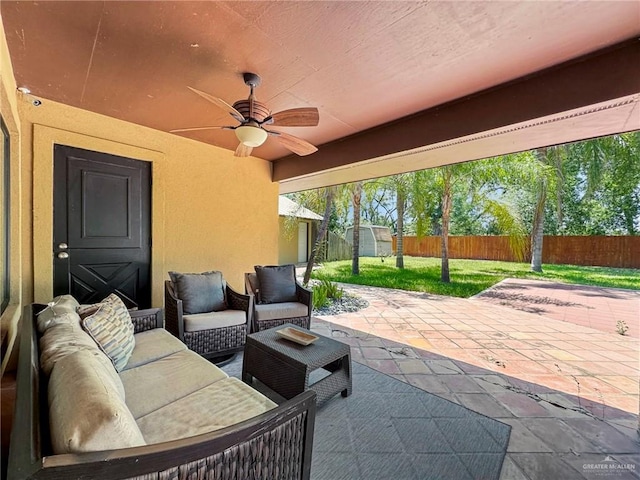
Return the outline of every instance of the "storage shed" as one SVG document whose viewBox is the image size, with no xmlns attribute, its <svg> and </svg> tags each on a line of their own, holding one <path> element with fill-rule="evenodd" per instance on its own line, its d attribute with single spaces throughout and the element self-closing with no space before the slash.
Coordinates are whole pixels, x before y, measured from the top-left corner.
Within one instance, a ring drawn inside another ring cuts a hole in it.
<svg viewBox="0 0 640 480">
<path fill-rule="evenodd" d="M 389 228 L 385 226 L 378 226 L 372 225 L 370 226 L 360 226 L 360 236 L 359 240 L 360 256 L 388 256 L 392 255 L 392 236 Z M 345 232 L 345 239 L 349 242 L 353 244 L 353 226 L 349 226 Z"/>
</svg>

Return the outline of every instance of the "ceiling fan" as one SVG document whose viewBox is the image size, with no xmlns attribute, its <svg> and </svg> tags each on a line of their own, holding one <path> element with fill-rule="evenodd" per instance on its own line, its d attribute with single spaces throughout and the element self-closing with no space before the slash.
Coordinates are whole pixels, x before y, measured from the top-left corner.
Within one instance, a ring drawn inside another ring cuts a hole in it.
<svg viewBox="0 0 640 480">
<path fill-rule="evenodd" d="M 170 130 L 171 133 L 218 129 L 234 130 L 240 143 L 235 151 L 234 155 L 238 157 L 245 157 L 251 155 L 252 149 L 260 146 L 271 136 L 278 141 L 286 148 L 298 155 L 302 156 L 311 154 L 317 151 L 317 147 L 302 139 L 286 133 L 272 130 L 267 130 L 264 126 L 288 127 L 317 126 L 319 121 L 318 109 L 314 107 L 307 107 L 295 108 L 272 113 L 265 104 L 255 100 L 254 89 L 262 83 L 260 77 L 255 73 L 243 73 L 244 82 L 250 89 L 249 99 L 236 101 L 232 106 L 223 100 L 191 87 L 189 89 L 227 112 L 240 123 L 235 126 L 207 126 Z"/>
</svg>

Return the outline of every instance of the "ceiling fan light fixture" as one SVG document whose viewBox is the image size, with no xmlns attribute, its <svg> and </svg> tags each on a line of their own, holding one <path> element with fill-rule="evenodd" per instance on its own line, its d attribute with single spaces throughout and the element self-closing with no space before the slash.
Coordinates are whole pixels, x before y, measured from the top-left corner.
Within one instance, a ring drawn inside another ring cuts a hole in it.
<svg viewBox="0 0 640 480">
<path fill-rule="evenodd" d="M 258 147 L 262 145 L 266 140 L 269 134 L 264 130 L 258 127 L 247 125 L 236 127 L 235 132 L 238 139 L 241 143 L 248 147 Z"/>
</svg>

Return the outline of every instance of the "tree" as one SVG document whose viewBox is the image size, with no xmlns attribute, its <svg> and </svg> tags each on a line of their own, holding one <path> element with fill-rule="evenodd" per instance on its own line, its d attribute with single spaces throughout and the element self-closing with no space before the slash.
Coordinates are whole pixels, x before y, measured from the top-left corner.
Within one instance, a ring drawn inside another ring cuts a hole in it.
<svg viewBox="0 0 640 480">
<path fill-rule="evenodd" d="M 359 275 L 359 254 L 360 232 L 360 215 L 362 191 L 362 182 L 356 182 L 353 186 L 352 196 L 353 214 L 353 243 L 352 266 L 352 275 Z"/>
<path fill-rule="evenodd" d="M 303 280 L 303 284 L 306 286 L 309 282 L 315 259 L 327 233 L 333 204 L 333 200 L 335 193 L 335 187 L 331 187 L 324 188 L 324 198 L 325 206 L 323 219 L 317 233 L 311 253 L 308 260 Z"/>
</svg>

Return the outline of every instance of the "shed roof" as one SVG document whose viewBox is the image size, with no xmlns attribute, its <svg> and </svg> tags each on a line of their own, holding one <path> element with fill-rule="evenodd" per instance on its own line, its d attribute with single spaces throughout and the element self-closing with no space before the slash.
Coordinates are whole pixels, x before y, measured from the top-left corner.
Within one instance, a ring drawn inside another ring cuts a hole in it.
<svg viewBox="0 0 640 480">
<path fill-rule="evenodd" d="M 279 216 L 288 216 L 312 220 L 322 220 L 323 217 L 308 209 L 304 207 L 284 196 L 279 196 Z"/>
</svg>

